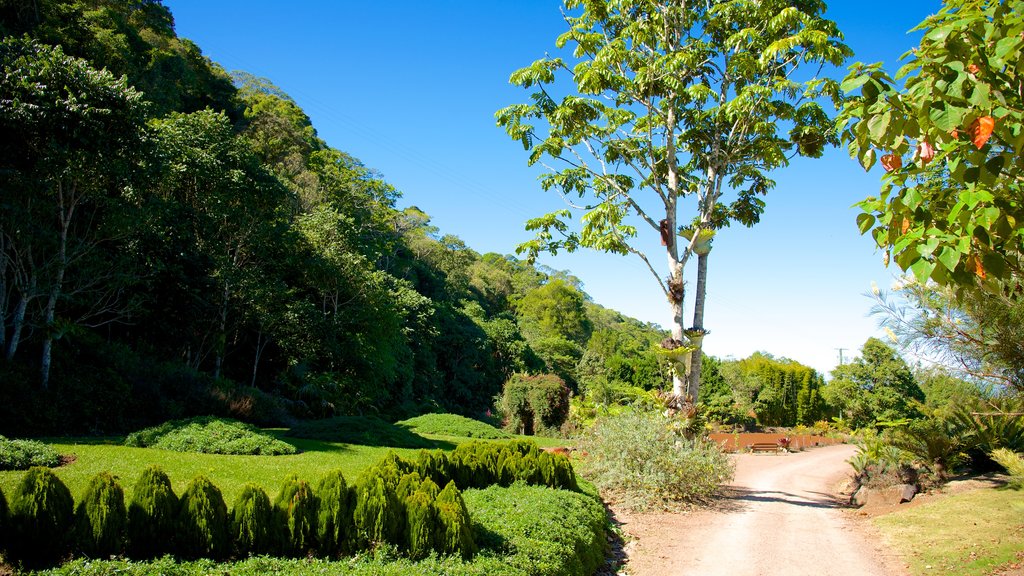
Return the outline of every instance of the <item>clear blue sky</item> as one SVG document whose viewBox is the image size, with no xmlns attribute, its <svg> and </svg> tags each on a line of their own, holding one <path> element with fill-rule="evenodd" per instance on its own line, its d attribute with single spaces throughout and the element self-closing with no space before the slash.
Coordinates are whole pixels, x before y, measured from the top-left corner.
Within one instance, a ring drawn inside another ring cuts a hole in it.
<svg viewBox="0 0 1024 576">
<path fill-rule="evenodd" d="M 208 56 L 228 70 L 243 70 L 271 80 L 294 98 L 310 117 L 324 141 L 360 159 L 404 193 L 400 206 L 416 205 L 429 214 L 442 232 L 457 235 L 478 252 L 513 253 L 515 245 L 531 237 L 522 226 L 527 219 L 563 207 L 557 194 L 542 192 L 521 148 L 494 125 L 495 110 L 527 99 L 527 93 L 506 83 L 511 72 L 554 50 L 554 40 L 565 28 L 558 0 L 511 0 L 490 2 L 394 0 L 388 2 L 243 0 L 164 0 L 175 16 L 177 34 L 195 41 Z M 898 270 L 885 268 L 871 240 L 857 233 L 853 203 L 879 190 L 880 167 L 867 174 L 841 150 L 831 150 L 820 160 L 799 160 L 774 175 L 779 185 L 766 198 L 767 210 L 756 228 L 728 228 L 717 237 L 709 262 L 706 353 L 739 359 L 759 350 L 800 361 L 826 374 L 838 363 L 838 347 L 850 358 L 868 337 L 879 334 L 876 319 L 869 317 L 871 281 L 887 288 Z M 883 61 L 894 71 L 899 56 L 917 43 L 907 32 L 941 5 L 937 0 L 832 0 L 827 15 L 838 23 L 859 62 Z M 640 260 L 589 252 L 543 259 L 542 264 L 573 271 L 596 302 L 643 320 L 668 326 L 669 312 L 664 296 Z M 653 232 L 642 230 L 656 263 L 663 263 Z M 686 270 L 692 286 L 695 261 Z M 692 290 L 687 291 L 687 307 L 692 307 Z"/>
</svg>

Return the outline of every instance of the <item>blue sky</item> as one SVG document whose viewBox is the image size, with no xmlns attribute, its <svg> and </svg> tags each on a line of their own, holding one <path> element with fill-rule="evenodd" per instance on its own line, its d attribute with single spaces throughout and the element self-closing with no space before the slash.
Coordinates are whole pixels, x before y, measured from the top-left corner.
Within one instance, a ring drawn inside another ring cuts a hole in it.
<svg viewBox="0 0 1024 576">
<path fill-rule="evenodd" d="M 513 253 L 515 245 L 530 238 L 523 225 L 527 219 L 563 207 L 557 194 L 542 192 L 521 146 L 494 124 L 495 110 L 527 99 L 527 93 L 506 83 L 511 72 L 555 50 L 554 40 L 565 28 L 558 0 L 356 2 L 351 0 L 288 2 L 265 0 L 164 0 L 175 16 L 177 34 L 195 41 L 208 56 L 228 70 L 241 70 L 268 78 L 293 97 L 311 118 L 322 139 L 364 161 L 404 194 L 400 206 L 416 205 L 429 214 L 442 232 L 457 235 L 478 252 Z M 760 224 L 751 229 L 729 228 L 718 235 L 709 262 L 706 353 L 739 359 L 759 350 L 794 359 L 827 373 L 838 363 L 840 347 L 848 360 L 870 336 L 880 335 L 875 318 L 869 318 L 871 282 L 887 288 L 899 270 L 884 268 L 872 241 L 856 231 L 854 202 L 878 192 L 881 168 L 867 174 L 841 150 L 832 150 L 819 160 L 799 159 L 774 175 L 778 185 L 765 199 L 768 206 Z M 643 320 L 668 326 L 669 308 L 654 279 L 638 259 L 589 252 L 543 258 L 541 264 L 573 271 L 596 302 Z M 894 71 L 899 56 L 917 43 L 908 31 L 941 6 L 937 0 L 910 0 L 899 2 L 832 0 L 827 15 L 838 23 L 855 55 L 853 61 L 883 61 Z M 653 231 L 640 230 L 656 264 L 663 262 Z M 695 273 L 694 261 L 686 271 L 691 286 Z M 692 307 L 692 290 L 688 290 L 686 306 Z"/>
</svg>

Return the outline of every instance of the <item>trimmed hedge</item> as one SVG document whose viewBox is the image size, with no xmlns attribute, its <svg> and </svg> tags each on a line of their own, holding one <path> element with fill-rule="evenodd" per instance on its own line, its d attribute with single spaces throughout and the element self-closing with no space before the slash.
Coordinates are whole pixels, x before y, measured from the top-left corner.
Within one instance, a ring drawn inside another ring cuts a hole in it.
<svg viewBox="0 0 1024 576">
<path fill-rule="evenodd" d="M 44 574 L 51 576 L 105 576 L 116 573 L 122 576 L 206 576 L 210 574 L 230 574 L 234 576 L 262 576 L 266 574 L 287 574 L 291 576 L 320 576 L 324 574 L 353 576 L 589 576 L 603 564 L 605 545 L 605 515 L 601 502 L 591 495 L 537 487 L 516 486 L 509 488 L 492 487 L 485 490 L 469 490 L 464 493 L 464 500 L 473 517 L 474 533 L 481 551 L 468 561 L 456 556 L 430 556 L 418 561 L 398 556 L 388 548 L 336 562 L 319 559 L 290 559 L 259 557 L 220 565 L 208 560 L 177 562 L 169 557 L 150 562 L 76 560 Z"/>
<path fill-rule="evenodd" d="M 92 479 L 76 509 L 76 534 L 79 550 L 89 557 L 107 557 L 121 554 L 124 548 L 127 531 L 127 512 L 123 490 L 112 475 L 106 472 L 101 472 Z"/>
<path fill-rule="evenodd" d="M 10 505 L 11 519 L 11 530 L 7 558 L 30 567 L 51 565 L 60 561 L 67 552 L 70 544 L 74 515 L 74 504 L 70 491 L 51 470 L 43 467 L 31 467 L 12 496 Z"/>
<path fill-rule="evenodd" d="M 405 461 L 392 452 L 364 473 L 351 489 L 339 470 L 328 473 L 313 490 L 308 483 L 292 475 L 285 481 L 273 507 L 264 491 L 253 485 L 246 486 L 229 513 L 218 488 L 202 475 L 193 479 L 179 500 L 175 498 L 166 474 L 154 466 L 145 470 L 137 483 L 126 511 L 123 491 L 113 476 L 104 472 L 93 478 L 74 514 L 72 496 L 58 478 L 46 468 L 33 468 L 26 476 L 12 506 L 13 528 L 9 558 L 30 567 L 56 563 L 72 548 L 93 557 L 116 555 L 127 549 L 128 557 L 146 559 L 172 552 L 182 559 L 221 559 L 233 554 L 236 558 L 262 554 L 283 554 L 301 558 L 330 557 L 370 548 L 376 554 L 399 552 L 416 559 L 448 556 L 468 560 L 479 551 L 477 530 L 457 480 L 469 470 L 517 483 L 553 481 L 559 458 L 539 451 L 531 442 L 513 442 L 502 445 L 483 443 L 468 447 L 451 460 L 444 453 L 422 451 L 416 461 Z M 0 530 L 4 523 L 3 497 L 0 493 Z M 575 488 L 571 467 L 566 460 L 564 464 Z M 435 478 L 445 480 L 443 491 Z M 572 494 L 544 488 L 546 492 Z M 503 544 L 493 550 L 506 551 Z"/>
<path fill-rule="evenodd" d="M 266 456 L 295 454 L 297 451 L 295 447 L 272 436 L 251 425 L 234 420 L 206 416 L 182 420 L 170 421 L 160 425 L 131 433 L 126 437 L 124 445 L 134 447 L 151 447 L 180 452 L 190 452 L 214 454 L 249 455 L 262 455 Z"/>
<path fill-rule="evenodd" d="M 131 557 L 145 559 L 158 557 L 173 551 L 173 543 L 177 530 L 178 508 L 178 500 L 172 489 L 168 476 L 159 467 L 151 466 L 144 470 L 134 487 L 132 499 L 128 507 L 128 552 Z"/>
</svg>

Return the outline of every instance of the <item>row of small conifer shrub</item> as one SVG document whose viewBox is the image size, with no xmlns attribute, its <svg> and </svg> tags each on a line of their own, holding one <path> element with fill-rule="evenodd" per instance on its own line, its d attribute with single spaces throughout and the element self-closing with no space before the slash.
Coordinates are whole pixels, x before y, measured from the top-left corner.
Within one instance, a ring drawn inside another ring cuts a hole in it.
<svg viewBox="0 0 1024 576">
<path fill-rule="evenodd" d="M 218 488 L 202 475 L 193 479 L 180 498 L 174 494 L 168 476 L 157 467 L 147 468 L 137 482 L 127 507 L 123 489 L 109 472 L 94 477 L 76 507 L 69 490 L 51 470 L 39 467 L 30 469 L 12 496 L 10 507 L 0 491 L 0 550 L 8 561 L 28 567 L 51 565 L 74 553 L 96 558 L 125 555 L 136 560 L 172 554 L 184 559 L 241 557 L 262 555 L 339 557 L 385 543 L 394 545 L 416 560 L 433 552 L 469 557 L 476 549 L 469 515 L 459 489 L 517 482 L 577 490 L 575 476 L 568 459 L 539 451 L 533 443 L 517 441 L 500 445 L 478 442 L 460 445 L 450 456 L 441 451 L 421 451 L 417 459 L 408 462 L 391 453 L 364 473 L 354 486 L 348 486 L 340 470 L 327 473 L 315 487 L 293 475 L 286 480 L 273 503 L 258 485 L 246 485 L 229 511 Z"/>
</svg>

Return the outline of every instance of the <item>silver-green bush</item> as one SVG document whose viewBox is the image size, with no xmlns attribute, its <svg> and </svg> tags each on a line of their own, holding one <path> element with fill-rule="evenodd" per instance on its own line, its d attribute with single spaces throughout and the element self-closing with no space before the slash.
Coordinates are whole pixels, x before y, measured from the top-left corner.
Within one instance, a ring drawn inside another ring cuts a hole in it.
<svg viewBox="0 0 1024 576">
<path fill-rule="evenodd" d="M 628 411 L 619 415 L 609 416 L 599 420 L 582 437 L 579 446 L 588 455 L 581 466 L 584 474 L 603 491 L 634 509 L 653 507 L 671 508 L 686 503 L 705 500 L 711 497 L 721 485 L 733 477 L 734 465 L 715 443 L 699 438 L 688 438 L 678 420 L 652 412 Z"/>
</svg>

